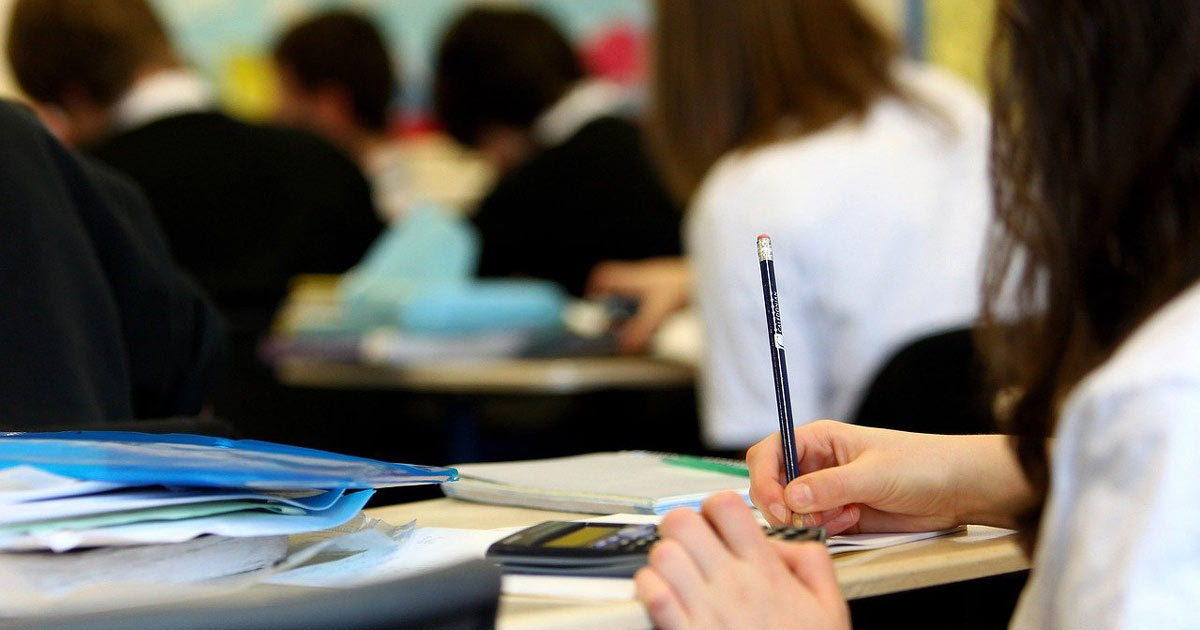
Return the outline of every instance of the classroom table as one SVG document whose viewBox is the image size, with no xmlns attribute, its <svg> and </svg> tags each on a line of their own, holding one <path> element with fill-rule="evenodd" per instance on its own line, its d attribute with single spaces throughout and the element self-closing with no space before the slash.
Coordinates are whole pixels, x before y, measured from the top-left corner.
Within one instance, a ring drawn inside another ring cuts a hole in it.
<svg viewBox="0 0 1200 630">
<path fill-rule="evenodd" d="M 833 559 L 843 594 L 849 599 L 863 598 L 1027 570 L 1028 562 L 1011 533 L 993 528 L 971 526 L 964 532 L 882 549 L 841 554 Z M 602 602 L 536 597 L 503 595 L 496 627 L 505 630 L 524 630 L 562 628 L 651 628 L 650 621 L 637 601 Z M 370 509 L 367 514 L 398 525 L 416 519 L 418 526 L 486 529 L 531 525 L 547 520 L 575 520 L 587 516 L 582 514 L 480 504 L 445 498 Z"/>
<path fill-rule="evenodd" d="M 448 394 L 575 394 L 606 390 L 646 390 L 691 386 L 695 379 L 694 369 L 686 365 L 652 358 L 611 356 L 607 357 L 584 357 L 442 361 L 403 366 L 387 366 L 345 363 L 296 358 L 282 360 L 275 367 L 277 376 L 281 382 L 290 386 L 337 389 L 393 389 L 425 393 Z"/>
<path fill-rule="evenodd" d="M 289 386 L 328 389 L 384 389 L 437 394 L 492 395 L 496 394 L 565 395 L 608 390 L 638 391 L 692 386 L 696 371 L 689 365 L 651 357 L 627 356 L 572 356 L 568 357 L 421 361 L 402 365 L 377 365 L 334 361 L 303 357 L 284 357 L 274 364 L 277 379 Z M 339 276 L 311 274 L 294 277 L 288 296 L 278 312 L 274 330 L 285 337 L 303 321 L 332 317 L 339 309 L 336 291 Z"/>
</svg>

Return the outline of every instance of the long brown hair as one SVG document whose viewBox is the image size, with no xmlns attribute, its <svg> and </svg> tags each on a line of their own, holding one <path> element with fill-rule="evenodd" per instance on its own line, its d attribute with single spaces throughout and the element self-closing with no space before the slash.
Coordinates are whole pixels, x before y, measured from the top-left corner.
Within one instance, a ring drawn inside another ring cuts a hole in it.
<svg viewBox="0 0 1200 630">
<path fill-rule="evenodd" d="M 768 143 L 786 136 L 814 132 L 848 116 L 861 118 L 879 96 L 902 95 L 890 68 L 899 51 L 898 45 L 847 0 L 657 0 L 652 108 L 647 120 L 652 145 L 668 184 L 681 199 L 688 198 L 717 158 L 732 150 Z"/>
<path fill-rule="evenodd" d="M 981 329 L 996 377 L 1019 393 L 1008 415 L 1020 464 L 1043 500 L 1022 520 L 1032 546 L 1049 482 L 1046 438 L 1053 434 L 1063 397 L 1092 369 L 1105 360 L 1127 336 L 1155 310 L 1200 278 L 1200 4 L 1192 0 L 1001 0 L 992 63 L 994 224 Z"/>
</svg>

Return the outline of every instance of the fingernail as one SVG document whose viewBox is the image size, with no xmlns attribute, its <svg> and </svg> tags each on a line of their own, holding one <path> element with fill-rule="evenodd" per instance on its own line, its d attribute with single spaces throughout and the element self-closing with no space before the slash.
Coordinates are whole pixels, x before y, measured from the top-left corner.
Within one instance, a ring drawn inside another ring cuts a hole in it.
<svg viewBox="0 0 1200 630">
<path fill-rule="evenodd" d="M 807 484 L 801 483 L 797 483 L 788 488 L 787 493 L 787 500 L 793 511 L 802 511 L 813 503 L 813 494 L 811 489 Z"/>
<path fill-rule="evenodd" d="M 769 505 L 769 511 L 771 515 L 775 517 L 776 521 L 780 523 L 786 523 L 787 521 L 788 511 L 782 504 L 777 503 Z"/>
<path fill-rule="evenodd" d="M 811 514 L 795 514 L 793 517 L 793 527 L 813 527 L 817 525 L 815 517 Z"/>
</svg>

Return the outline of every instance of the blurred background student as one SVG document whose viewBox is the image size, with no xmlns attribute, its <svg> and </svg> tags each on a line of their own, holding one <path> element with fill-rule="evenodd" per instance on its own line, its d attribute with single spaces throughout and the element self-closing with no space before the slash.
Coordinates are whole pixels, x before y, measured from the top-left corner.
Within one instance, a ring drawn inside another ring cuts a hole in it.
<svg viewBox="0 0 1200 630">
<path fill-rule="evenodd" d="M 0 430 L 39 430 L 92 427 L 139 418 L 156 418 L 199 414 L 222 373 L 225 341 L 222 321 L 195 286 L 174 265 L 143 195 L 124 177 L 64 149 L 28 112 L 7 101 L 0 102 L 0 236 L 0 344 Z M 201 428 L 200 423 L 174 425 L 180 430 Z"/>
<path fill-rule="evenodd" d="M 233 353 L 228 387 L 215 401 L 216 411 L 239 423 L 252 423 L 272 405 L 273 377 L 254 357 L 257 340 L 265 332 L 290 278 L 299 273 L 345 271 L 359 259 L 379 231 L 368 185 L 350 158 L 311 135 L 239 122 L 217 111 L 207 84 L 182 63 L 157 15 L 144 0 L 18 0 L 13 7 L 7 53 L 18 85 L 48 113 L 64 138 L 133 178 L 145 190 L 178 263 L 210 294 L 230 324 Z"/>
<path fill-rule="evenodd" d="M 401 217 L 413 202 L 414 186 L 408 157 L 389 136 L 391 106 L 400 88 L 400 82 L 380 32 L 366 17 L 349 11 L 330 11 L 303 20 L 284 33 L 273 50 L 274 63 L 280 91 L 275 119 L 281 122 L 307 128 L 340 147 L 355 159 L 370 181 L 376 208 L 384 222 Z"/>
<path fill-rule="evenodd" d="M 977 94 L 942 72 L 900 59 L 897 45 L 850 3 L 842 0 L 786 0 L 715 3 L 658 1 L 653 96 L 649 125 L 662 169 L 676 195 L 689 201 L 685 232 L 692 273 L 679 260 L 673 270 L 662 260 L 599 270 L 593 291 L 632 293 L 677 306 L 693 298 L 703 318 L 706 344 L 700 386 L 703 435 L 709 446 L 732 449 L 751 445 L 778 424 L 754 242 L 760 231 L 773 236 L 794 416 L 802 422 L 825 417 L 849 419 L 869 381 L 892 351 L 927 333 L 968 324 L 977 312 L 977 281 L 989 206 L 986 179 L 987 113 Z M 663 283 L 647 287 L 650 272 Z"/>
<path fill-rule="evenodd" d="M 587 275 L 596 263 L 607 259 L 630 260 L 680 253 L 679 214 L 645 153 L 638 129 L 625 115 L 629 99 L 617 85 L 587 78 L 576 52 L 562 34 L 545 18 L 522 8 L 473 8 L 449 25 L 437 51 L 434 93 L 436 111 L 447 132 L 464 145 L 478 149 L 500 172 L 499 181 L 480 203 L 474 220 L 481 234 L 480 274 L 486 277 L 527 276 L 557 281 L 573 295 L 582 295 Z"/>
</svg>

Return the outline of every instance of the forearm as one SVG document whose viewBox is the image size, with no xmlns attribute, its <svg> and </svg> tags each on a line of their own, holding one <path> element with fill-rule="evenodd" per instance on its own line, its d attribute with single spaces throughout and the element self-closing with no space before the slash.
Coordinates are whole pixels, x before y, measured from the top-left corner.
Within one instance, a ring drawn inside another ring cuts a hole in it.
<svg viewBox="0 0 1200 630">
<path fill-rule="evenodd" d="M 998 435 L 956 436 L 949 438 L 961 443 L 954 447 L 957 485 L 955 495 L 959 522 L 1010 528 L 1016 528 L 1016 517 L 1034 504 L 1035 495 L 1024 474 L 1010 442 L 1010 436 Z"/>
</svg>

